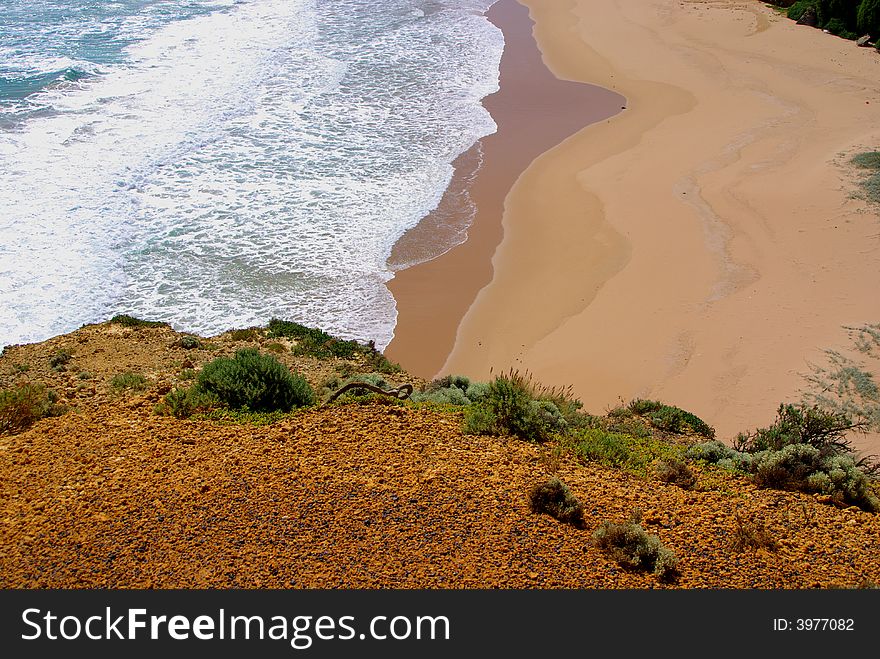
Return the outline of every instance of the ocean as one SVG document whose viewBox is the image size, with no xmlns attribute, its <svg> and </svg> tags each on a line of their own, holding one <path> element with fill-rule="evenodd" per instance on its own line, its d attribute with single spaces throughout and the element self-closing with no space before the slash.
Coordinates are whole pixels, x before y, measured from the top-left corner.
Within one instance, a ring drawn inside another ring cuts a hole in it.
<svg viewBox="0 0 880 659">
<path fill-rule="evenodd" d="M 120 313 L 169 322 L 178 330 L 207 334 L 266 323 L 272 316 L 289 319 L 385 347 L 393 336 L 397 308 L 385 284 L 393 276 L 386 263 L 396 239 L 436 207 L 451 179 L 454 159 L 497 127 L 479 100 L 497 90 L 503 35 L 483 15 L 493 0 L 2 0 L 0 8 L 0 345 L 38 341 Z M 435 253 L 452 245 L 434 245 Z"/>
</svg>

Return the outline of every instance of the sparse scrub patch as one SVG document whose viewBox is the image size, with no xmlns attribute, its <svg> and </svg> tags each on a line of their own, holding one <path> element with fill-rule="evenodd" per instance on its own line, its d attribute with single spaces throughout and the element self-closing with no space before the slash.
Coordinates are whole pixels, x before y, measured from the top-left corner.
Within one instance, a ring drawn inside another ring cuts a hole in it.
<svg viewBox="0 0 880 659">
<path fill-rule="evenodd" d="M 197 349 L 201 347 L 201 343 L 197 337 L 190 335 L 184 335 L 179 338 L 176 345 L 186 350 Z"/>
<path fill-rule="evenodd" d="M 168 326 L 168 323 L 159 321 L 151 321 L 143 320 L 127 314 L 120 314 L 111 318 L 109 322 L 132 328 L 143 328 L 147 327 L 151 328 L 158 327 L 164 327 Z"/>
<path fill-rule="evenodd" d="M 852 448 L 844 433 L 858 426 L 844 415 L 807 406 L 781 405 L 774 425 L 738 437 L 734 449 L 717 442 L 708 442 L 688 448 L 688 457 L 701 459 L 724 468 L 748 473 L 754 482 L 761 487 L 826 494 L 841 505 L 855 505 L 869 512 L 880 512 L 880 502 L 865 468 L 872 468 L 864 460 L 857 462 L 851 453 Z"/>
<path fill-rule="evenodd" d="M 188 418 L 197 412 L 210 410 L 220 404 L 216 396 L 200 391 L 195 387 L 174 389 L 165 396 L 164 402 L 156 407 L 156 414 L 169 415 L 179 419 Z"/>
<path fill-rule="evenodd" d="M 517 372 L 512 372 L 497 377 L 488 385 L 485 395 L 480 403 L 473 405 L 466 411 L 465 422 L 465 431 L 472 434 L 513 435 L 522 439 L 540 442 L 547 441 L 555 433 L 563 431 L 567 426 L 567 422 L 555 402 L 542 398 L 536 398 L 533 393 L 535 389 L 530 380 Z M 542 392 L 546 394 L 548 390 L 542 388 Z"/>
<path fill-rule="evenodd" d="M 12 388 L 0 391 L 0 432 L 4 433 L 20 431 L 25 429 L 41 418 L 48 416 L 54 416 L 64 413 L 65 409 L 57 404 L 57 397 L 53 391 L 48 389 L 41 383 L 25 383 Z"/>
<path fill-rule="evenodd" d="M 649 465 L 658 460 L 670 460 L 679 459 L 684 451 L 684 447 L 651 436 L 639 437 L 598 428 L 575 431 L 565 441 L 581 459 L 588 461 L 596 461 L 606 465 L 627 470 L 642 475 L 647 473 Z"/>
<path fill-rule="evenodd" d="M 69 350 L 65 349 L 60 349 L 53 354 L 49 359 L 49 363 L 52 370 L 59 372 L 65 371 L 69 362 L 70 362 L 73 356 Z"/>
<path fill-rule="evenodd" d="M 626 569 L 652 572 L 662 581 L 672 581 L 677 574 L 678 561 L 674 553 L 663 545 L 658 537 L 647 533 L 639 523 L 639 516 L 635 515 L 630 521 L 620 524 L 607 521 L 603 522 L 593 535 L 593 542 L 600 549 L 608 554 Z"/>
<path fill-rule="evenodd" d="M 640 399 L 634 399 L 625 407 L 631 414 L 645 418 L 657 429 L 674 434 L 696 433 L 710 439 L 714 438 L 715 430 L 697 416 L 680 408 L 664 404 L 659 401 Z M 620 413 L 619 417 L 626 417 Z"/>
<path fill-rule="evenodd" d="M 296 340 L 296 345 L 293 350 L 294 354 L 319 358 L 326 358 L 335 357 L 347 359 L 354 357 L 365 348 L 355 341 L 338 339 L 321 330 L 307 327 L 291 321 L 272 319 L 267 326 L 267 336 L 271 338 L 288 338 Z"/>
<path fill-rule="evenodd" d="M 853 446 L 846 436 L 849 431 L 863 429 L 865 424 L 861 422 L 854 422 L 845 414 L 822 409 L 817 406 L 782 404 L 778 408 L 776 421 L 768 428 L 761 428 L 749 433 L 740 433 L 734 442 L 734 447 L 738 450 L 753 453 L 764 450 L 779 450 L 791 444 L 807 444 L 818 449 L 821 455 L 848 454 L 853 452 Z"/>
<path fill-rule="evenodd" d="M 184 368 L 179 372 L 178 376 L 180 380 L 187 381 L 193 380 L 197 377 L 197 372 L 191 368 Z"/>
<path fill-rule="evenodd" d="M 27 372 L 31 369 L 30 365 L 25 363 L 17 363 L 12 365 L 12 369 L 13 373 L 19 374 Z"/>
<path fill-rule="evenodd" d="M 265 349 L 270 352 L 279 353 L 283 353 L 287 351 L 287 348 L 282 344 L 278 342 L 271 342 L 265 345 Z"/>
<path fill-rule="evenodd" d="M 663 482 L 673 484 L 685 489 L 691 489 L 696 483 L 696 478 L 692 470 L 682 461 L 676 458 L 666 458 L 658 461 L 654 467 L 654 472 L 658 479 Z"/>
<path fill-rule="evenodd" d="M 737 511 L 735 520 L 737 525 L 731 541 L 731 550 L 741 553 L 748 549 L 752 550 L 765 549 L 771 551 L 777 551 L 779 546 L 777 541 L 767 530 L 762 523 L 755 521 L 744 521 Z"/>
<path fill-rule="evenodd" d="M 259 338 L 259 331 L 255 328 L 246 328 L 244 329 L 234 329 L 228 332 L 228 337 L 234 341 L 252 341 Z"/>
<path fill-rule="evenodd" d="M 864 192 L 867 199 L 874 203 L 880 203 L 880 152 L 875 151 L 858 154 L 852 158 L 852 163 L 861 169 L 866 170 L 864 178 L 860 182 L 860 186 Z M 880 2 L 877 3 L 878 20 L 880 20 Z M 880 30 L 880 24 L 877 29 Z"/>
<path fill-rule="evenodd" d="M 114 376 L 110 382 L 110 386 L 113 391 L 117 393 L 122 393 L 128 391 L 132 391 L 137 392 L 146 390 L 148 386 L 148 381 L 143 375 L 130 372 L 125 372 Z"/>
<path fill-rule="evenodd" d="M 547 514 L 564 523 L 570 524 L 578 528 L 582 528 L 584 523 L 583 518 L 583 508 L 579 501 L 572 495 L 567 485 L 555 476 L 542 483 L 533 486 L 529 494 L 531 512 Z"/>
</svg>

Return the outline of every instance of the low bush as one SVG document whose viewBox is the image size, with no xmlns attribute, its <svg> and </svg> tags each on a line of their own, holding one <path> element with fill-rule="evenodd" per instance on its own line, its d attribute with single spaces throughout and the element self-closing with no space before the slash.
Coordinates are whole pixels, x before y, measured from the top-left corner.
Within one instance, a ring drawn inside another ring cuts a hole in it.
<svg viewBox="0 0 880 659">
<path fill-rule="evenodd" d="M 609 555 L 626 569 L 652 572 L 662 581 L 672 581 L 677 574 L 678 560 L 674 553 L 663 545 L 658 537 L 647 533 L 638 522 L 638 515 L 626 523 L 620 524 L 607 521 L 602 523 L 592 536 L 594 544 Z"/>
<path fill-rule="evenodd" d="M 710 439 L 714 438 L 715 433 L 714 429 L 697 416 L 680 408 L 664 404 L 659 401 L 640 399 L 634 399 L 624 408 L 634 415 L 647 418 L 655 428 L 674 434 L 683 434 L 691 432 L 698 434 Z"/>
<path fill-rule="evenodd" d="M 795 490 L 829 495 L 839 505 L 855 505 L 869 512 L 880 512 L 880 504 L 870 480 L 857 466 L 852 457 L 843 455 L 823 455 L 816 447 L 805 444 L 791 444 L 778 451 L 762 451 L 755 456 L 754 479 L 759 486 L 780 489 Z"/>
<path fill-rule="evenodd" d="M 880 505 L 870 479 L 851 455 L 827 450 L 828 444 L 823 440 L 818 442 L 819 446 L 807 443 L 783 443 L 778 450 L 769 448 L 752 453 L 735 450 L 718 442 L 709 442 L 692 446 L 687 451 L 688 457 L 704 460 L 726 469 L 748 474 L 759 487 L 826 494 L 839 504 L 855 505 L 867 511 L 874 512 L 880 511 Z"/>
<path fill-rule="evenodd" d="M 228 332 L 228 337 L 234 341 L 251 341 L 259 338 L 259 331 L 255 328 L 247 328 L 245 329 L 234 329 Z"/>
<path fill-rule="evenodd" d="M 147 389 L 148 385 L 148 380 L 142 375 L 129 372 L 115 375 L 110 382 L 111 389 L 118 394 L 126 391 L 143 391 Z"/>
<path fill-rule="evenodd" d="M 151 321 L 143 320 L 127 314 L 120 314 L 111 318 L 109 322 L 132 328 L 159 327 L 163 327 L 168 326 L 168 323 L 159 321 Z"/>
<path fill-rule="evenodd" d="M 484 397 L 480 403 L 473 406 L 466 412 L 465 430 L 473 434 L 491 434 L 495 435 L 508 434 L 527 440 L 539 442 L 547 441 L 553 434 L 564 429 L 567 424 L 557 406 L 551 401 L 534 399 L 525 380 L 516 373 L 497 377 L 489 384 Z"/>
<path fill-rule="evenodd" d="M 313 404 L 315 399 L 311 387 L 302 376 L 292 373 L 272 356 L 262 355 L 255 349 L 243 349 L 236 352 L 234 358 L 218 358 L 205 365 L 198 376 L 197 385 L 200 392 L 214 395 L 222 403 L 233 409 L 247 408 L 257 412 L 289 411 L 293 408 Z"/>
<path fill-rule="evenodd" d="M 858 154 L 852 158 L 852 163 L 861 168 L 880 171 L 880 151 L 874 151 L 870 152 L 865 152 Z"/>
<path fill-rule="evenodd" d="M 63 413 L 64 409 L 57 404 L 57 397 L 53 391 L 48 389 L 41 383 L 25 383 L 12 388 L 0 391 L 0 432 L 9 433 L 24 430 L 38 420 L 47 416 L 53 416 Z"/>
<path fill-rule="evenodd" d="M 814 11 L 817 9 L 817 0 L 798 0 L 788 8 L 787 14 L 787 18 L 797 21 L 802 17 L 806 10 L 812 7 Z"/>
<path fill-rule="evenodd" d="M 197 337 L 189 335 L 185 335 L 180 337 L 176 343 L 180 347 L 189 350 L 193 349 L 197 349 L 201 347 L 201 342 Z"/>
<path fill-rule="evenodd" d="M 276 319 L 272 319 L 267 326 L 267 336 L 271 338 L 288 338 L 296 340 L 296 345 L 293 350 L 294 354 L 322 358 L 336 357 L 350 359 L 366 348 L 355 341 L 338 339 L 321 330 L 307 327 L 295 322 Z"/>
<path fill-rule="evenodd" d="M 817 406 L 780 404 L 776 419 L 772 425 L 766 428 L 760 428 L 752 432 L 739 434 L 734 442 L 734 447 L 738 450 L 751 453 L 766 450 L 779 450 L 791 444 L 807 444 L 818 449 L 822 455 L 848 454 L 853 452 L 853 447 L 846 435 L 850 431 L 863 429 L 864 423 L 854 422 L 845 414 L 822 409 Z"/>
<path fill-rule="evenodd" d="M 674 458 L 660 459 L 654 466 L 654 472 L 657 478 L 663 482 L 673 484 L 685 489 L 691 489 L 696 483 L 696 478 L 692 470 L 681 460 Z"/>
<path fill-rule="evenodd" d="M 771 551 L 777 551 L 779 545 L 775 538 L 768 532 L 764 525 L 756 521 L 743 521 L 738 512 L 736 518 L 737 527 L 733 535 L 730 545 L 732 550 L 736 552 L 743 552 L 749 549 L 753 550 L 764 549 Z"/>
<path fill-rule="evenodd" d="M 551 477 L 550 479 L 533 487 L 529 494 L 530 508 L 533 513 L 547 514 L 564 523 L 570 524 L 581 529 L 584 523 L 583 516 L 583 507 L 571 493 L 568 487 L 557 477 Z"/>
<path fill-rule="evenodd" d="M 199 390 L 196 386 L 185 388 L 176 388 L 165 395 L 164 402 L 156 407 L 156 413 L 173 416 L 179 419 L 188 418 L 197 412 L 202 412 L 210 410 L 218 406 L 219 402 L 216 396 Z"/>
<path fill-rule="evenodd" d="M 49 359 L 50 367 L 54 370 L 60 372 L 65 371 L 67 365 L 71 360 L 73 356 L 69 350 L 62 349 L 55 352 Z"/>
<path fill-rule="evenodd" d="M 286 347 L 282 344 L 277 342 L 271 342 L 265 345 L 265 349 L 271 352 L 278 353 L 283 353 L 287 351 Z"/>
<path fill-rule="evenodd" d="M 687 449 L 685 454 L 688 459 L 701 460 L 728 470 L 747 473 L 751 473 L 753 469 L 754 458 L 751 454 L 738 451 L 716 440 L 712 440 L 707 442 L 693 445 Z"/>
<path fill-rule="evenodd" d="M 650 465 L 659 460 L 671 460 L 680 458 L 685 448 L 652 436 L 641 437 L 610 431 L 603 428 L 590 428 L 573 432 L 565 441 L 581 459 L 588 461 L 596 461 L 606 465 L 627 470 L 642 475 L 646 474 Z"/>
</svg>

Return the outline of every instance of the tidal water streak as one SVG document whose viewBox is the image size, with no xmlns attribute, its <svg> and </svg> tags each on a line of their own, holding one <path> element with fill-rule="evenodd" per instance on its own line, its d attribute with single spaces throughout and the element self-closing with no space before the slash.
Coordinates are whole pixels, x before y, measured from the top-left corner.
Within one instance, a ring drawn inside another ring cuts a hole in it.
<svg viewBox="0 0 880 659">
<path fill-rule="evenodd" d="M 479 100 L 496 89 L 503 36 L 482 14 L 492 0 L 54 0 L 8 0 L 0 4 L 0 305 L 0 344 L 40 340 L 121 311 L 170 322 L 179 329 L 208 333 L 284 317 L 385 346 L 391 338 L 397 311 L 384 283 L 391 277 L 385 262 L 396 239 L 437 205 L 452 176 L 452 160 L 496 127 Z"/>
</svg>

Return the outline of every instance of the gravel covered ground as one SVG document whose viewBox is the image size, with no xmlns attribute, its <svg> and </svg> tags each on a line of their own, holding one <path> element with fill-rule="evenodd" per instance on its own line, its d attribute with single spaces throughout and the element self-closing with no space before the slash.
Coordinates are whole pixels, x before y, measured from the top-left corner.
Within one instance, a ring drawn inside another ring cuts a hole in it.
<svg viewBox="0 0 880 659">
<path fill-rule="evenodd" d="M 308 409 L 265 427 L 154 415 L 153 407 L 185 370 L 245 345 L 263 344 L 218 337 L 211 349 L 184 350 L 174 344 L 178 336 L 168 328 L 131 330 L 103 323 L 38 345 L 9 347 L 0 359 L 0 384 L 7 386 L 23 378 L 42 381 L 60 393 L 71 409 L 62 416 L 43 419 L 23 433 L 0 436 L 0 588 L 655 588 L 775 588 L 862 587 L 880 583 L 880 516 L 852 508 L 842 509 L 803 494 L 760 489 L 718 470 L 701 471 L 696 489 L 689 491 L 606 467 L 552 456 L 549 448 L 513 439 L 462 435 L 458 412 L 380 402 Z M 678 555 L 680 575 L 672 584 L 661 584 L 652 574 L 626 571 L 590 543 L 592 531 L 604 520 L 624 521 L 636 507 L 644 511 L 644 527 Z M 585 528 L 580 530 L 529 510 L 528 490 L 556 472 L 585 506 Z M 742 524 L 763 526 L 779 548 L 736 551 L 732 545 Z M 285 355 L 281 358 L 316 384 L 333 375 L 339 364 Z M 147 391 L 114 395 L 108 380 L 126 370 L 147 376 Z M 73 355 L 63 371 L 51 370 L 49 358 L 63 348 Z"/>
</svg>

